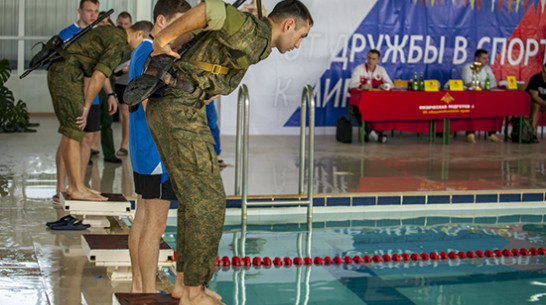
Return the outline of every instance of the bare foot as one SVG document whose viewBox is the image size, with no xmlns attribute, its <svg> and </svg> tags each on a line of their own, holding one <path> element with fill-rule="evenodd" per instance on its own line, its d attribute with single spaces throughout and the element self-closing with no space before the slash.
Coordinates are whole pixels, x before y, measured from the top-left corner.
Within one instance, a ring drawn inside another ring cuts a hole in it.
<svg viewBox="0 0 546 305">
<path fill-rule="evenodd" d="M 86 190 L 84 191 L 71 191 L 73 192 L 67 191 L 67 192 L 69 200 L 80 200 L 99 201 L 106 201 L 109 199 L 93 192 Z"/>
<path fill-rule="evenodd" d="M 179 304 L 182 305 L 226 305 L 220 301 L 209 295 L 205 292 L 204 291 L 190 299 L 186 293 L 180 300 Z"/>
<path fill-rule="evenodd" d="M 216 292 L 208 288 L 205 288 L 205 293 L 210 296 L 217 300 L 217 301 L 221 301 L 222 300 L 222 296 Z"/>
<path fill-rule="evenodd" d="M 101 192 L 90 188 L 87 188 L 87 190 L 95 194 L 100 195 L 101 195 Z"/>
<path fill-rule="evenodd" d="M 172 291 L 171 294 L 172 297 L 176 299 L 180 299 L 181 298 L 183 293 L 182 294 L 183 288 L 175 286 Z"/>
<path fill-rule="evenodd" d="M 184 286 L 180 287 L 175 286 L 172 291 L 171 294 L 172 297 L 176 299 L 180 299 L 182 296 L 183 287 Z M 221 295 L 220 295 L 216 292 L 208 288 L 205 288 L 205 293 L 210 296 L 219 301 L 223 300 L 222 299 Z"/>
</svg>

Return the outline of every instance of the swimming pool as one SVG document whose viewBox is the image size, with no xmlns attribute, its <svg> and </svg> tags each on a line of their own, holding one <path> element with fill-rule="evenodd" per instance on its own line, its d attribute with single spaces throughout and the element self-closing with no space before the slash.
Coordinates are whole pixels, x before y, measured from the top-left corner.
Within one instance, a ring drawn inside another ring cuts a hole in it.
<svg viewBox="0 0 546 305">
<path fill-rule="evenodd" d="M 539 209 L 528 213 L 517 214 L 490 212 L 476 216 L 405 216 L 385 214 L 384 218 L 325 221 L 314 221 L 310 231 L 307 223 L 248 225 L 243 249 L 242 244 L 244 239 L 241 226 L 236 224 L 226 225 L 219 249 L 220 262 L 225 255 L 231 266 L 220 266 L 209 286 L 221 294 L 225 304 L 441 304 L 546 304 L 546 258 L 543 254 L 525 255 L 519 253 L 521 249 L 539 249 L 546 246 L 546 211 Z M 354 262 L 326 265 L 323 260 L 350 257 L 352 261 L 356 257 L 381 258 L 379 262 L 359 263 Z M 232 266 L 232 259 L 237 256 L 260 257 L 261 266 Z M 296 266 L 294 258 L 308 256 L 315 260 L 316 256 L 322 259 L 322 265 L 315 264 Z M 174 249 L 176 228 L 171 218 L 164 238 Z M 511 251 L 509 256 L 486 256 L 486 250 L 493 250 L 518 249 L 516 257 Z M 291 264 L 263 266 L 265 256 L 273 260 L 278 257 L 284 263 L 285 257 L 290 259 Z M 454 259 L 430 259 L 430 253 L 457 253 Z M 410 259 L 406 261 L 401 257 L 405 254 L 418 253 L 418 260 Z M 467 258 L 467 253 L 485 252 L 484 257 Z M 458 256 L 461 252 L 465 253 L 465 259 Z M 398 254 L 400 261 L 395 261 Z"/>
</svg>

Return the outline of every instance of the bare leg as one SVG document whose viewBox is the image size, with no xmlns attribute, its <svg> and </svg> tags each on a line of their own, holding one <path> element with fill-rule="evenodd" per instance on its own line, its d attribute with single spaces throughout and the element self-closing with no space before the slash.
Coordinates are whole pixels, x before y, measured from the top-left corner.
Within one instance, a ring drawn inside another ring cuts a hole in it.
<svg viewBox="0 0 546 305">
<path fill-rule="evenodd" d="M 100 149 L 98 148 L 100 136 L 100 130 L 98 131 L 97 132 L 96 138 L 94 138 L 92 144 L 91 149 L 98 151 Z"/>
<path fill-rule="evenodd" d="M 128 148 L 129 130 L 129 109 L 128 105 L 124 104 L 120 104 L 119 107 L 122 120 L 121 119 L 122 134 L 122 138 L 121 142 L 120 147 L 126 149 Z"/>
<path fill-rule="evenodd" d="M 184 283 L 183 285 L 184 280 L 184 276 L 183 272 L 178 272 L 176 276 L 176 281 L 175 279 L 174 287 L 171 293 L 171 296 L 174 298 L 181 298 L 183 293 L 184 287 Z"/>
<path fill-rule="evenodd" d="M 91 191 L 95 192 L 100 195 L 101 179 L 99 171 L 98 162 L 94 162 L 91 168 Z"/>
<path fill-rule="evenodd" d="M 122 189 L 122 193 L 127 196 L 131 196 L 133 193 L 133 186 L 134 186 L 132 174 L 132 170 L 129 169 L 129 163 L 131 162 L 123 162 L 122 165 L 121 185 Z"/>
<path fill-rule="evenodd" d="M 74 199 L 92 200 L 103 201 L 108 199 L 92 192 L 91 190 L 84 186 L 81 171 L 81 151 L 80 142 L 69 138 L 63 135 L 61 142 L 61 150 L 67 173 L 70 187 L 66 192 Z"/>
<path fill-rule="evenodd" d="M 93 141 L 98 133 L 99 132 L 86 132 L 83 139 L 81 143 L 81 168 L 82 182 L 84 179 L 87 167 L 89 163 L 91 151 L 91 146 L 92 148 Z"/>
<path fill-rule="evenodd" d="M 171 201 L 158 199 L 142 200 L 145 201 L 145 215 L 144 228 L 142 231 L 139 243 L 138 251 L 139 267 L 141 272 L 143 293 L 156 293 L 156 276 L 159 252 L 159 245 L 161 237 L 165 230 L 168 211 Z"/>
<path fill-rule="evenodd" d="M 60 193 L 65 191 L 66 190 L 66 186 L 65 182 L 66 178 L 66 171 L 63 158 L 62 159 L 61 147 L 61 143 L 60 143 L 57 150 L 56 154 L 56 158 L 57 182 L 56 191 L 58 196 L 60 196 Z"/>
<path fill-rule="evenodd" d="M 132 278 L 131 293 L 142 293 L 142 279 L 140 270 L 139 265 L 139 260 L 138 253 L 139 243 L 143 228 L 144 224 L 145 214 L 145 209 L 143 201 L 140 194 L 137 198 L 137 204 L 136 209 L 135 218 L 131 226 L 128 239 L 128 243 L 131 262 Z"/>
</svg>

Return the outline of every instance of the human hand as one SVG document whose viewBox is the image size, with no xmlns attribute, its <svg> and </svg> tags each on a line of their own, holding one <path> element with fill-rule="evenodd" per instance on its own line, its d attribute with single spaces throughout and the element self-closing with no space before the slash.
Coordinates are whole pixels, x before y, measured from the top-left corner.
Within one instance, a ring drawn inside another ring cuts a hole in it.
<svg viewBox="0 0 546 305">
<path fill-rule="evenodd" d="M 151 54 L 152 57 L 164 54 L 177 58 L 177 60 L 181 56 L 176 52 L 172 50 L 170 44 L 166 44 L 162 47 L 161 48 L 160 44 L 156 38 L 153 43 L 153 50 L 154 50 Z"/>
<path fill-rule="evenodd" d="M 207 105 L 209 104 L 214 100 L 220 96 L 218 95 L 216 95 L 204 101 L 204 104 Z"/>
<path fill-rule="evenodd" d="M 83 107 L 82 115 L 76 119 L 76 123 L 80 129 L 84 129 L 87 123 L 87 117 L 89 113 L 89 108 L 87 107 Z"/>
<path fill-rule="evenodd" d="M 115 95 L 112 95 L 108 96 L 108 103 L 109 115 L 113 115 L 117 110 L 117 100 Z"/>
<path fill-rule="evenodd" d="M 361 88 L 363 90 L 369 90 L 373 88 L 371 84 L 367 84 L 368 83 L 361 85 L 360 89 Z"/>
</svg>

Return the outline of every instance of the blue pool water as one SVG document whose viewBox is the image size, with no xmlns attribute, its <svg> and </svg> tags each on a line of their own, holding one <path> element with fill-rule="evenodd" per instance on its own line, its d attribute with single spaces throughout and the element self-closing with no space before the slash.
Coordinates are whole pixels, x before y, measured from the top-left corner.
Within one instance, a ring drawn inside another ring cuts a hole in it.
<svg viewBox="0 0 546 305">
<path fill-rule="evenodd" d="M 469 259 L 386 262 L 363 264 L 355 264 L 266 267 L 219 267 L 209 286 L 221 294 L 225 303 L 230 305 L 279 304 L 382 304 L 546 304 L 546 257 L 542 255 L 532 256 L 490 257 Z M 401 219 L 360 220 L 342 221 L 314 222 L 310 231 L 307 223 L 293 224 L 249 225 L 246 229 L 246 240 L 243 247 L 243 236 L 240 225 L 225 226 L 224 234 L 220 243 L 219 256 L 280 257 L 321 257 L 377 255 L 410 253 L 450 252 L 505 249 L 538 248 L 546 246 L 546 215 L 510 215 L 489 217 L 420 217 Z M 176 228 L 170 219 L 165 238 L 174 250 Z"/>
</svg>

